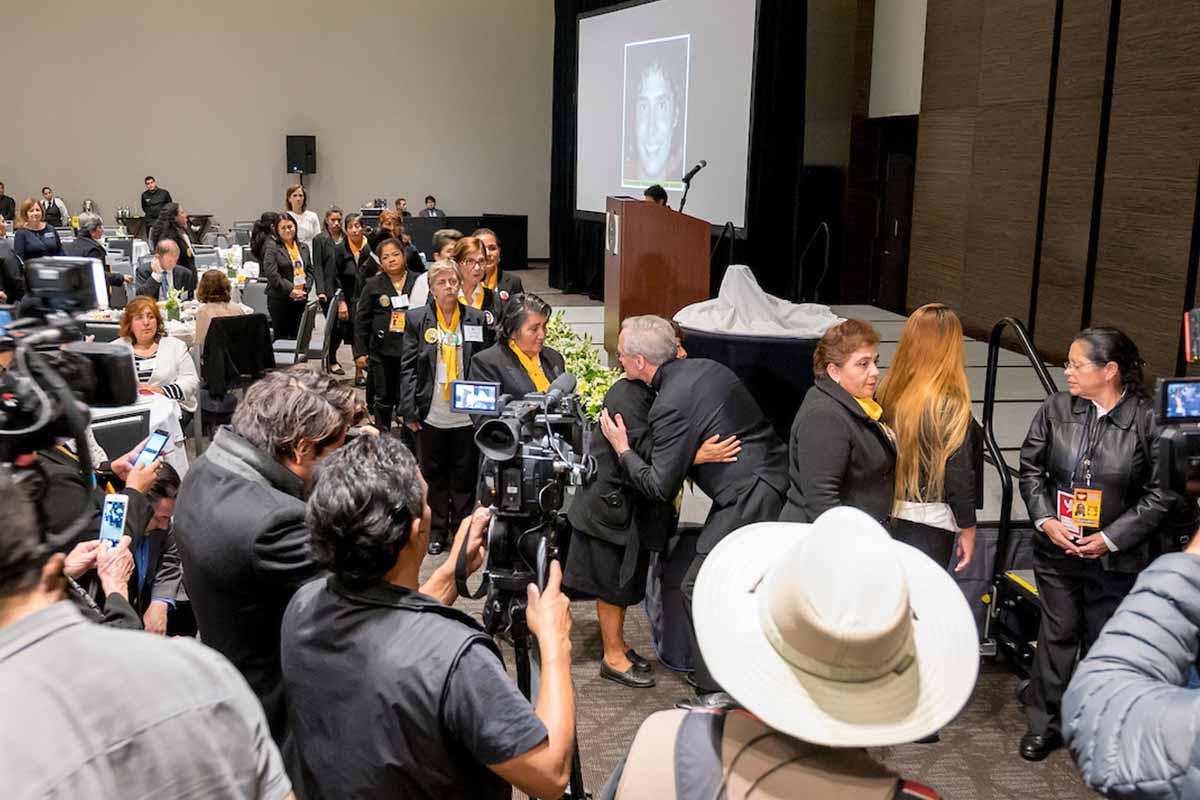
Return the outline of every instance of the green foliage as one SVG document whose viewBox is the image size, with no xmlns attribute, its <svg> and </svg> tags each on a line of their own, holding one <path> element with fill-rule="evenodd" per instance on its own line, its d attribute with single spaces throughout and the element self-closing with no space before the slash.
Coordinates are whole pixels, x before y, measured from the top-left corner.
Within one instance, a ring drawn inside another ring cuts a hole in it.
<svg viewBox="0 0 1200 800">
<path fill-rule="evenodd" d="M 181 291 L 174 288 L 168 288 L 168 299 L 165 304 L 166 317 L 169 321 L 181 321 L 181 301 L 180 299 Z M 169 272 L 164 278 L 164 280 L 170 280 Z"/>
<path fill-rule="evenodd" d="M 597 349 L 589 336 L 576 334 L 564 319 L 564 312 L 560 311 L 553 315 L 547 326 L 545 345 L 563 354 L 567 371 L 574 375 L 578 382 L 576 390 L 581 397 L 588 419 L 593 422 L 598 421 L 605 395 L 614 382 L 622 376 L 619 370 L 605 368 L 601 363 Z"/>
</svg>

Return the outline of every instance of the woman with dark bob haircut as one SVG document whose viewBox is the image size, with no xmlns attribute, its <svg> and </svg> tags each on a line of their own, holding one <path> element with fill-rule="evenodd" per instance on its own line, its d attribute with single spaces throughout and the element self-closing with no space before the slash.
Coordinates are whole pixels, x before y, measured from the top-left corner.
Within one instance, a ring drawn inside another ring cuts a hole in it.
<svg viewBox="0 0 1200 800">
<path fill-rule="evenodd" d="M 880 336 L 869 323 L 851 318 L 826 330 L 814 353 L 814 385 L 809 389 L 794 420 L 789 441 L 790 481 L 786 504 L 781 515 L 781 521 L 812 522 L 828 509 L 843 505 L 858 508 L 882 523 L 890 517 L 893 501 L 896 454 L 892 433 L 882 421 L 883 409 L 873 400 L 879 376 L 877 344 Z"/>
<path fill-rule="evenodd" d="M 547 324 L 552 313 L 551 307 L 534 293 L 522 293 L 511 299 L 500 316 L 496 327 L 497 343 L 475 355 L 470 368 L 470 380 L 500 383 L 500 393 L 518 399 L 530 393 L 547 391 L 550 383 L 565 372 L 565 360 L 559 352 L 544 346 Z"/>
<path fill-rule="evenodd" d="M 1026 706 L 1028 728 L 1019 745 L 1024 759 L 1037 762 L 1062 745 L 1061 700 L 1076 663 L 1085 654 L 1144 568 L 1163 550 L 1158 534 L 1173 500 L 1157 483 L 1152 451 L 1156 441 L 1153 404 L 1145 397 L 1142 362 L 1137 346 L 1120 329 L 1096 327 L 1080 331 L 1073 340 L 1064 369 L 1069 390 L 1049 396 L 1034 417 L 1020 454 L 1020 491 L 1035 526 L 1035 572 L 1042 613 Z"/>
</svg>

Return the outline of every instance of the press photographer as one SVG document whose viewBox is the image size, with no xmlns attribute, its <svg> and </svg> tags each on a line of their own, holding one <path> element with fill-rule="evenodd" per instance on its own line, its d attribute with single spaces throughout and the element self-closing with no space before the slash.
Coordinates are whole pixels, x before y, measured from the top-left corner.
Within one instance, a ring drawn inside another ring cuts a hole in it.
<svg viewBox="0 0 1200 800">
<path fill-rule="evenodd" d="M 430 518 L 425 486 L 411 454 L 395 437 L 361 437 L 322 462 L 307 511 L 310 557 L 332 574 L 300 588 L 289 605 L 282 624 L 282 664 L 299 764 L 295 769 L 307 797 L 509 798 L 509 783 L 533 797 L 558 798 L 567 785 L 574 748 L 574 703 L 570 673 L 570 617 L 567 598 L 560 592 L 561 571 L 555 563 L 544 591 L 526 586 L 528 626 L 540 643 L 542 672 L 536 708 L 532 707 L 506 673 L 497 645 L 470 616 L 447 607 L 456 599 L 452 591 L 430 597 L 430 587 L 462 551 L 467 570 L 474 573 L 482 564 L 480 546 L 490 515 L 481 509 L 461 524 L 448 560 L 420 590 L 417 577 L 428 546 Z"/>
</svg>

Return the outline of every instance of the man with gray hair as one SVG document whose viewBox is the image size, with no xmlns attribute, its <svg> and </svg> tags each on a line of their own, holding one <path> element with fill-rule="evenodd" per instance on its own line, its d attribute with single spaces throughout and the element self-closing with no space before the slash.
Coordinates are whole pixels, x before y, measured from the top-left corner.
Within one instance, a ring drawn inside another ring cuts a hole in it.
<svg viewBox="0 0 1200 800">
<path fill-rule="evenodd" d="M 753 522 L 778 520 L 789 482 L 787 448 L 744 385 L 730 369 L 710 359 L 677 358 L 678 344 L 671 322 L 655 315 L 629 317 L 622 323 L 617 354 L 627 377 L 650 385 L 658 394 L 648 414 L 653 447 L 649 464 L 631 449 L 621 415 L 611 419 L 605 410 L 601 417 L 602 431 L 615 450 L 631 483 L 646 497 L 661 502 L 672 502 L 683 486 L 684 479 L 690 477 L 713 502 L 697 545 L 697 555 L 685 577 L 682 588 L 687 613 L 691 619 L 691 597 L 703 559 L 728 532 Z M 692 465 L 699 446 L 713 436 L 736 436 L 742 447 L 735 461 Z M 698 657 L 693 683 L 702 695 L 720 690 Z"/>
<path fill-rule="evenodd" d="M 132 275 L 113 274 L 107 263 L 107 253 L 100 241 L 103 237 L 103 220 L 98 214 L 86 212 L 79 215 L 78 224 L 78 235 L 76 239 L 63 245 L 65 254 L 73 257 L 98 259 L 104 266 L 108 286 L 116 288 L 133 281 Z"/>
<path fill-rule="evenodd" d="M 172 239 L 163 238 L 156 244 L 153 257 L 150 264 L 138 267 L 136 271 L 136 293 L 162 300 L 167 300 L 169 296 L 169 289 L 173 288 L 181 292 L 183 299 L 189 299 L 196 287 L 196 278 L 190 269 L 178 263 L 180 258 L 179 246 Z"/>
</svg>

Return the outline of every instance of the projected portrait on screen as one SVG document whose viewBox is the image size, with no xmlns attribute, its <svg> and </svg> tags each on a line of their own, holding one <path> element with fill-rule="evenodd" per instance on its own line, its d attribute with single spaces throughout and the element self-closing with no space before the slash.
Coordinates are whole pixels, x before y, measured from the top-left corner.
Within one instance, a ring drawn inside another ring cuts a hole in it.
<svg viewBox="0 0 1200 800">
<path fill-rule="evenodd" d="M 668 189 L 681 189 L 686 159 L 686 134 L 690 48 L 690 34 L 625 44 L 624 67 L 624 105 L 622 147 L 622 187 L 643 188 L 656 183 Z"/>
</svg>

